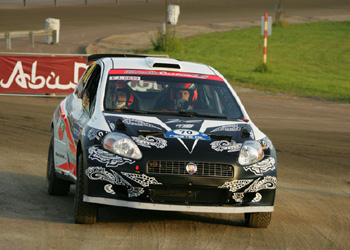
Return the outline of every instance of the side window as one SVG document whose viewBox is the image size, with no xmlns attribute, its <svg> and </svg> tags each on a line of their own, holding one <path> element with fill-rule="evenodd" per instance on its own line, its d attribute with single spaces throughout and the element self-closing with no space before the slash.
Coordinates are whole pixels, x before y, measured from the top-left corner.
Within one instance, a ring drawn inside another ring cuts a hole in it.
<svg viewBox="0 0 350 250">
<path fill-rule="evenodd" d="M 96 67 L 96 63 L 94 63 L 90 65 L 84 73 L 82 77 L 80 79 L 75 90 L 75 95 L 79 98 L 83 97 L 82 96 L 82 93 L 89 78 L 94 68 Z"/>
<path fill-rule="evenodd" d="M 216 87 L 215 90 L 220 101 L 220 107 L 225 115 L 230 118 L 236 119 L 241 117 L 242 119 L 243 115 L 239 106 L 237 103 L 236 99 L 234 97 L 227 88 L 220 87 Z"/>
<path fill-rule="evenodd" d="M 91 73 L 90 77 L 88 77 L 87 82 L 83 91 L 82 94 L 83 105 L 85 109 L 89 112 L 94 107 L 91 107 L 95 104 L 96 94 L 97 90 L 100 79 L 101 73 L 101 69 L 100 65 L 96 65 Z"/>
</svg>

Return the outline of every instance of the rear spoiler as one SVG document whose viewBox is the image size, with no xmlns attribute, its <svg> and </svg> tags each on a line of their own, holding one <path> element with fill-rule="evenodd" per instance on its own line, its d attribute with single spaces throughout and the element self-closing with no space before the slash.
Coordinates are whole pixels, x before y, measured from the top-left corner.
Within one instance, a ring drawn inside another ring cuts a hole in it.
<svg viewBox="0 0 350 250">
<path fill-rule="evenodd" d="M 168 55 L 155 55 L 137 54 L 92 54 L 87 57 L 87 64 L 89 64 L 91 62 L 96 61 L 101 58 L 110 57 L 129 57 L 138 58 L 155 57 L 163 57 L 168 58 Z"/>
</svg>

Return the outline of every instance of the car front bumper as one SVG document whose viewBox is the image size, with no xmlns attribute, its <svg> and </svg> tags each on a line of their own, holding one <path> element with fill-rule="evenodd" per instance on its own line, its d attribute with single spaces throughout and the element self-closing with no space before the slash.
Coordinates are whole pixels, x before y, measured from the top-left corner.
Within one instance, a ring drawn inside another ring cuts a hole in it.
<svg viewBox="0 0 350 250">
<path fill-rule="evenodd" d="M 198 176 L 189 174 L 183 169 L 175 173 L 159 173 L 149 172 L 148 164 L 149 160 L 137 161 L 119 161 L 123 164 L 112 166 L 112 158 L 107 163 L 101 158 L 95 159 L 91 153 L 86 161 L 84 202 L 143 209 L 175 211 L 219 213 L 239 213 L 272 212 L 274 203 L 277 180 L 277 165 L 273 156 L 267 156 L 257 164 L 244 167 L 232 164 L 232 175 Z"/>
<path fill-rule="evenodd" d="M 130 208 L 152 210 L 169 211 L 186 212 L 209 213 L 245 213 L 268 212 L 274 212 L 274 206 L 216 206 L 186 205 L 182 205 L 164 204 L 144 202 L 130 201 L 121 200 L 110 198 L 96 197 L 92 197 L 84 195 L 83 201 L 93 203 L 107 205 L 125 207 Z"/>
</svg>

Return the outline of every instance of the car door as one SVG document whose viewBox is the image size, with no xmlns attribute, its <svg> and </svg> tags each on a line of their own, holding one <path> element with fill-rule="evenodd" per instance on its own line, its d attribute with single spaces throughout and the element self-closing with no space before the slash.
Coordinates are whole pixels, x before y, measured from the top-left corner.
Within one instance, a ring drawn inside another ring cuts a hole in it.
<svg viewBox="0 0 350 250">
<path fill-rule="evenodd" d="M 101 71 L 101 66 L 95 63 L 88 68 L 83 76 L 79 82 L 75 92 L 72 98 L 71 106 L 71 110 L 70 114 L 68 118 L 72 133 L 72 137 L 75 145 L 75 149 L 78 143 L 82 129 L 84 128 L 94 112 L 96 96 L 98 85 L 100 81 Z M 76 176 L 76 150 L 69 150 L 67 151 L 71 153 L 68 156 L 70 163 L 70 172 Z"/>
</svg>

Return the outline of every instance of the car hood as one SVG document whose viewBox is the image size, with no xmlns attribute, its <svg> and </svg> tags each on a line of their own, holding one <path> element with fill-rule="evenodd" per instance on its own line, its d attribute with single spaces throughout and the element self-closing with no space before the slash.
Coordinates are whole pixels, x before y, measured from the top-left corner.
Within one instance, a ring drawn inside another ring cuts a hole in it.
<svg viewBox="0 0 350 250">
<path fill-rule="evenodd" d="M 230 120 L 210 119 L 205 119 L 194 117 L 186 117 L 159 115 L 135 115 L 115 113 L 105 113 L 104 116 L 112 132 L 118 132 L 126 134 L 131 137 L 143 152 L 159 150 L 170 152 L 174 154 L 190 154 L 192 157 L 196 155 L 199 157 L 203 156 L 203 153 L 211 155 L 219 153 L 231 155 L 237 155 L 244 141 L 254 139 L 254 132 L 250 124 L 241 120 L 234 121 Z"/>
</svg>

